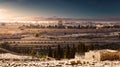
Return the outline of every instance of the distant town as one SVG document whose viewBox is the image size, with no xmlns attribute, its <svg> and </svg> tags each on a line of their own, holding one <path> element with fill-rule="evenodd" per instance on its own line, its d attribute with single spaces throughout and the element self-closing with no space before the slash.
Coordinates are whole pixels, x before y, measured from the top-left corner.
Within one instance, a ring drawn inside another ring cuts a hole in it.
<svg viewBox="0 0 120 67">
<path fill-rule="evenodd" d="M 105 66 L 112 67 L 119 67 L 120 65 L 120 20 L 101 20 L 87 19 L 89 20 L 83 19 L 80 20 L 76 19 L 72 20 L 68 19 L 50 19 L 49 20 L 45 20 L 25 21 L 18 21 L 0 22 L 0 66 L 5 67 L 19 67 L 23 66 L 27 67 L 31 66 L 36 67 L 74 67 L 72 66 L 81 67 L 107 67 Z"/>
</svg>

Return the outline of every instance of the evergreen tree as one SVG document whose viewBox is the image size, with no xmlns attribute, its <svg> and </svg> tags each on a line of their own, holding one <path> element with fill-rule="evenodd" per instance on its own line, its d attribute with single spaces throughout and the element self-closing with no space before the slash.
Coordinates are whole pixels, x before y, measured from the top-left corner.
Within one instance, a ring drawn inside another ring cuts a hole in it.
<svg viewBox="0 0 120 67">
<path fill-rule="evenodd" d="M 79 53 L 85 52 L 86 48 L 85 50 L 85 44 L 84 43 L 80 43 L 78 46 L 77 51 Z"/>
<path fill-rule="evenodd" d="M 53 57 L 56 58 L 57 57 L 56 54 L 57 53 L 56 50 L 56 48 L 53 52 Z"/>
<path fill-rule="evenodd" d="M 71 49 L 71 58 L 75 58 L 75 55 L 76 49 L 74 44 L 73 47 Z"/>
<path fill-rule="evenodd" d="M 86 47 L 86 51 L 93 50 L 94 50 L 94 44 L 90 44 L 90 45 Z"/>
<path fill-rule="evenodd" d="M 60 45 L 58 45 L 54 52 L 54 58 L 57 58 L 55 59 L 60 60 L 61 59 L 61 55 L 59 55 L 63 53 L 61 53 L 61 49 Z"/>
<path fill-rule="evenodd" d="M 78 29 L 80 29 L 80 25 L 78 25 Z"/>
<path fill-rule="evenodd" d="M 53 57 L 52 52 L 52 50 L 50 46 L 48 46 L 48 57 Z"/>
<path fill-rule="evenodd" d="M 94 50 L 94 44 L 90 44 L 90 49 L 93 50 Z"/>
<path fill-rule="evenodd" d="M 70 55 L 71 57 L 70 53 L 70 49 L 69 45 L 67 45 L 66 50 L 66 58 L 70 59 Z"/>
<path fill-rule="evenodd" d="M 61 47 L 60 52 L 60 58 L 64 58 L 64 51 Z"/>
<path fill-rule="evenodd" d="M 39 37 L 39 33 L 35 33 L 35 37 Z"/>
<path fill-rule="evenodd" d="M 36 52 L 33 48 L 31 51 L 31 54 L 33 57 L 36 56 Z"/>
</svg>

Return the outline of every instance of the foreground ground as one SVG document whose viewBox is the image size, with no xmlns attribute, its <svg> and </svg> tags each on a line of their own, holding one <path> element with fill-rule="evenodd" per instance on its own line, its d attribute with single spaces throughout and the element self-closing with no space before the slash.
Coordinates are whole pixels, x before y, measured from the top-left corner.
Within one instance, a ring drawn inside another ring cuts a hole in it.
<svg viewBox="0 0 120 67">
<path fill-rule="evenodd" d="M 54 60 L 50 61 L 25 61 L 27 62 L 23 61 L 8 61 L 4 62 L 0 61 L 0 67 L 120 67 L 120 61 L 89 61 L 91 60 L 87 61 L 89 60 L 79 59 L 73 59 L 71 60 L 64 60 L 58 61 Z"/>
<path fill-rule="evenodd" d="M 41 58 L 38 60 L 34 60 L 29 56 L 21 56 L 7 53 L 5 54 L 1 54 L 0 57 L 2 60 L 0 60 L 0 67 L 120 67 L 120 61 L 103 61 L 89 60 L 84 59 L 84 56 L 76 56 L 76 58 L 74 59 L 68 59 L 58 60 L 45 58 Z M 20 60 L 12 60 L 16 58 Z M 10 60 L 5 60 L 5 58 L 8 59 L 10 58 Z"/>
</svg>

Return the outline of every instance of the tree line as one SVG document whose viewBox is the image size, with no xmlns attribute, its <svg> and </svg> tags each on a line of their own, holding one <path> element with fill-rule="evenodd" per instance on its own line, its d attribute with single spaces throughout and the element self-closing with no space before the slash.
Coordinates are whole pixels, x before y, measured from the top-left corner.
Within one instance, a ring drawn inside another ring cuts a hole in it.
<svg viewBox="0 0 120 67">
<path fill-rule="evenodd" d="M 16 45 L 16 46 L 9 45 L 6 41 L 5 43 L 1 43 L 0 47 L 14 52 L 22 54 L 30 55 L 34 57 L 39 57 L 41 55 L 47 55 L 48 57 L 52 57 L 58 60 L 65 58 L 68 59 L 75 58 L 75 54 L 77 53 L 80 54 L 90 50 L 93 50 L 94 49 L 94 45 L 93 44 L 85 45 L 85 43 L 79 43 L 78 45 L 72 44 L 74 45 L 70 44 L 69 46 L 69 44 L 63 47 L 62 45 L 58 45 L 53 48 L 52 46 L 43 46 L 45 47 L 39 46 L 34 47 L 36 46 L 29 47 L 19 46 Z"/>
<path fill-rule="evenodd" d="M 80 44 L 76 46 L 74 45 L 70 46 L 72 45 L 67 45 L 66 47 L 62 48 L 62 46 L 58 45 L 57 46 L 55 49 L 52 49 L 51 46 L 49 46 L 48 51 L 48 56 L 51 57 L 55 58 L 55 59 L 59 60 L 63 58 L 69 59 L 74 58 L 75 58 L 75 54 L 78 53 L 79 54 L 84 53 L 90 50 L 94 50 L 94 45 L 92 44 L 86 46 L 84 43 L 80 43 Z"/>
</svg>

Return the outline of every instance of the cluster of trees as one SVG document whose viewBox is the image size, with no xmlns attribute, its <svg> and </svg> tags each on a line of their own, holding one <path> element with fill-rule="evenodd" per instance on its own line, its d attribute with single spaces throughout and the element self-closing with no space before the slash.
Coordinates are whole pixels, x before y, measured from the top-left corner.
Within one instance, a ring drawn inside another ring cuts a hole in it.
<svg viewBox="0 0 120 67">
<path fill-rule="evenodd" d="M 45 26 L 43 25 L 32 25 L 26 26 L 28 25 L 24 25 L 21 27 L 18 28 L 43 28 L 41 29 L 48 28 L 50 29 L 55 28 L 61 28 L 59 29 L 63 28 L 64 30 L 65 26 L 52 25 Z"/>
<path fill-rule="evenodd" d="M 76 53 L 80 54 L 90 50 L 94 50 L 94 45 L 92 44 L 86 46 L 84 43 L 80 43 L 80 44 L 76 46 L 74 45 L 70 46 L 68 45 L 64 48 L 63 48 L 59 45 L 54 49 L 52 49 L 49 45 L 48 50 L 48 56 L 51 57 L 58 59 L 58 60 L 62 58 L 66 58 L 69 59 L 74 58 Z"/>
<path fill-rule="evenodd" d="M 96 48 L 101 49 L 109 49 L 116 50 L 120 50 L 120 43 L 118 42 L 114 43 L 106 43 L 102 45 L 98 45 L 100 44 L 96 45 Z"/>
<path fill-rule="evenodd" d="M 88 28 L 94 29 L 97 27 L 93 26 L 80 26 L 82 25 L 74 26 L 67 26 L 61 25 L 63 26 L 55 25 L 50 25 L 46 26 L 40 25 L 32 25 L 28 26 L 24 25 L 21 27 L 19 28 L 43 28 L 41 29 L 45 28 L 49 28 L 50 29 L 55 28 L 60 29 L 58 28 L 62 29 L 66 29 L 64 28 L 71 29 L 90 29 Z"/>
<path fill-rule="evenodd" d="M 2 48 L 10 50 L 11 48 L 10 49 L 11 46 L 7 44 L 9 43 L 5 42 L 3 43 L 1 43 L 0 46 Z"/>
<path fill-rule="evenodd" d="M 120 28 L 120 25 L 114 25 L 112 26 L 105 26 L 102 28 Z"/>
<path fill-rule="evenodd" d="M 76 57 L 75 56 L 75 52 L 76 52 L 74 44 L 71 48 L 68 44 L 65 48 L 63 48 L 59 45 L 56 45 L 58 46 L 54 49 L 52 49 L 49 45 L 48 52 L 48 56 L 51 57 L 56 58 L 54 59 L 60 60 L 62 58 L 67 58 L 68 59 Z"/>
<path fill-rule="evenodd" d="M 36 52 L 33 47 L 28 47 L 20 46 L 14 45 L 16 46 L 10 45 L 6 42 L 3 43 L 2 44 L 1 42 L 0 47 L 8 50 L 16 53 L 24 54 L 31 55 L 36 54 Z"/>
<path fill-rule="evenodd" d="M 17 53 L 30 55 L 34 57 L 34 56 L 39 57 L 41 55 L 47 54 L 49 57 L 52 57 L 58 60 L 63 59 L 61 58 L 65 58 L 69 59 L 74 58 L 76 53 L 80 53 L 80 54 L 90 50 L 93 50 L 94 49 L 94 45 L 93 44 L 85 45 L 85 43 L 79 43 L 79 45 L 74 45 L 76 44 L 72 45 L 67 45 L 63 47 L 64 46 L 58 45 L 54 47 L 56 48 L 52 48 L 52 46 L 47 46 L 43 47 L 39 46 L 41 47 L 37 47 L 33 46 L 35 47 L 31 47 L 17 46 L 17 45 L 13 47 L 14 46 L 10 45 L 6 42 L 4 44 L 3 42 L 0 46 L 2 48 L 6 49 L 10 51 L 16 52 Z"/>
<path fill-rule="evenodd" d="M 19 28 L 43 28 L 41 29 L 46 28 L 50 28 L 48 29 L 56 28 L 60 29 L 58 28 L 62 29 L 60 28 L 65 29 L 65 28 L 72 29 L 96 29 L 96 26 L 92 26 L 88 25 L 84 26 L 83 25 L 73 26 L 67 26 L 61 25 L 63 26 L 55 25 L 50 25 L 46 26 L 42 25 L 32 25 L 32 24 L 28 26 L 27 25 L 23 25 L 23 26 Z M 112 26 L 105 26 L 101 28 L 120 28 L 120 25 L 116 25 Z"/>
</svg>

